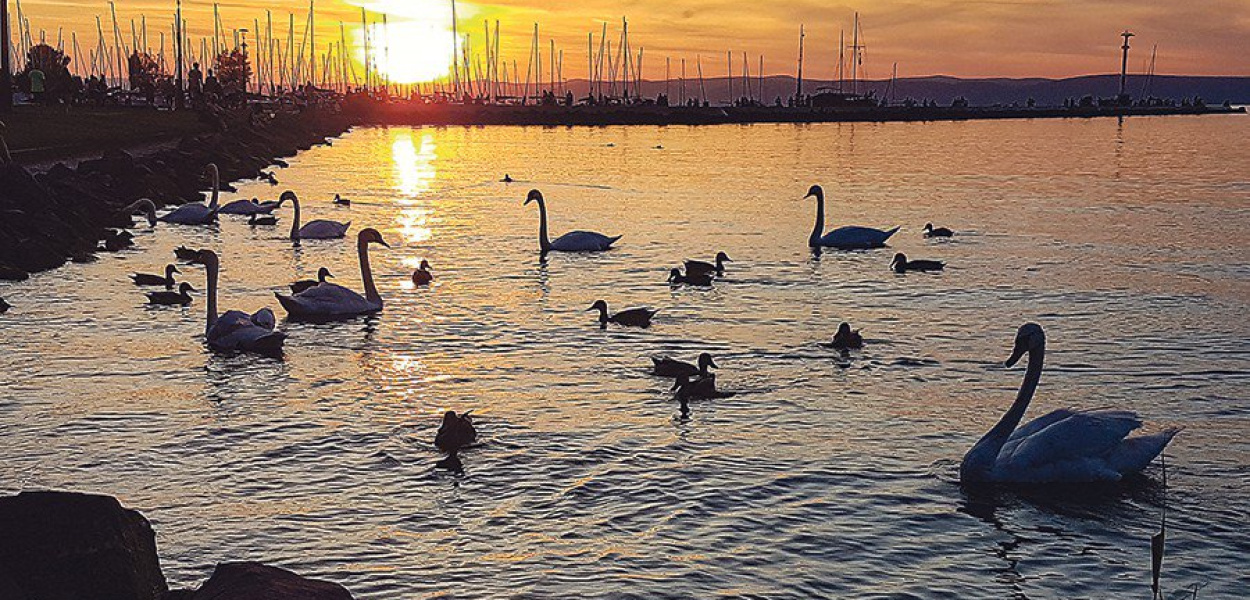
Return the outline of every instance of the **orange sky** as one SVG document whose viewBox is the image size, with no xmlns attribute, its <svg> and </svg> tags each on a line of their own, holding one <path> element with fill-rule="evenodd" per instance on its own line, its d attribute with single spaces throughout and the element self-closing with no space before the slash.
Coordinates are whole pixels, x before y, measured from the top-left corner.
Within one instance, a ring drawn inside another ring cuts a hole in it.
<svg viewBox="0 0 1250 600">
<path fill-rule="evenodd" d="M 709 0 L 585 0 L 553 2 L 534 0 L 488 0 L 457 3 L 461 34 L 470 34 L 472 47 L 481 48 L 483 19 L 502 21 L 505 58 L 526 64 L 533 23 L 539 22 L 544 51 L 552 37 L 565 53 L 565 76 L 580 77 L 586 72 L 587 31 L 598 31 L 607 19 L 610 40 L 617 40 L 621 15 L 629 17 L 632 47 L 644 47 L 644 77 L 662 78 L 664 57 L 695 59 L 701 53 L 707 77 L 725 74 L 725 50 L 734 50 L 736 64 L 744 51 L 750 53 L 753 70 L 759 53 L 764 53 L 768 74 L 794 73 L 799 23 L 807 25 L 807 77 L 832 78 L 840 28 L 849 28 L 854 10 L 860 11 L 867 47 L 864 66 L 869 77 L 888 78 L 891 64 L 898 61 L 899 76 L 942 74 L 969 77 L 1063 77 L 1119 70 L 1118 32 L 1126 27 L 1137 33 L 1129 69 L 1141 71 L 1153 44 L 1159 44 L 1158 73 L 1250 76 L 1250 6 L 1246 0 L 1096 0 L 871 0 L 858 4 L 821 0 L 789 0 L 785 2 Z M 347 22 L 349 40 L 359 40 L 360 6 L 369 7 L 372 20 L 386 12 L 393 27 L 407 22 L 404 44 L 415 57 L 392 59 L 422 68 L 418 72 L 442 71 L 447 57 L 427 56 L 442 47 L 437 33 L 450 27 L 450 3 L 442 0 L 318 0 L 318 34 L 322 41 L 339 40 L 338 21 Z M 25 0 L 21 5 L 37 39 L 41 28 L 54 44 L 60 27 L 78 32 L 81 47 L 95 44 L 95 15 L 100 15 L 111 41 L 108 3 L 100 0 Z M 297 44 L 307 12 L 307 0 L 229 0 L 220 4 L 225 26 L 253 28 L 253 19 L 264 19 L 267 8 L 285 36 L 288 14 L 295 13 Z M 160 29 L 169 30 L 174 0 L 118 0 L 117 7 L 123 35 L 129 37 L 129 20 L 147 14 L 150 43 L 155 47 Z M 212 2 L 185 1 L 183 6 L 195 38 L 211 31 Z"/>
</svg>

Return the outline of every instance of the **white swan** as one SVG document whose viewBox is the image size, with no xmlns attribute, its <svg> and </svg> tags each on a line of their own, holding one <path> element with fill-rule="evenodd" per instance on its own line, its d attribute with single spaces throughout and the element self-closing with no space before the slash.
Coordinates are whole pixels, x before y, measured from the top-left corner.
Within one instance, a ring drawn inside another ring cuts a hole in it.
<svg viewBox="0 0 1250 600">
<path fill-rule="evenodd" d="M 882 230 L 858 226 L 846 226 L 837 228 L 822 236 L 824 225 L 824 214 L 825 202 L 823 188 L 818 185 L 812 185 L 805 198 L 815 196 L 817 201 L 817 208 L 815 226 L 809 238 L 809 246 L 816 247 L 830 247 L 843 250 L 879 248 L 884 246 L 886 241 L 899 230 L 899 226 L 889 230 Z"/>
<path fill-rule="evenodd" d="M 281 195 L 279 202 L 289 201 L 293 204 L 294 216 L 290 232 L 290 240 L 295 241 L 302 239 L 333 239 L 345 237 L 347 231 L 350 226 L 351 222 L 344 223 L 328 220 L 315 220 L 300 226 L 300 204 L 298 198 L 294 192 L 288 190 Z"/>
<path fill-rule="evenodd" d="M 526 206 L 531 202 L 537 202 L 540 210 L 540 223 L 539 238 L 540 248 L 543 253 L 551 251 L 579 252 L 586 251 L 599 251 L 606 250 L 623 236 L 610 237 L 596 232 L 580 231 L 569 232 L 550 242 L 548 238 L 547 215 L 544 198 L 539 190 L 535 189 L 530 191 L 524 203 Z"/>
<path fill-rule="evenodd" d="M 1078 411 L 1061 409 L 1042 416 L 1017 429 L 1038 385 L 1044 361 L 1045 335 L 1040 325 L 1029 323 L 1019 328 L 1011 357 L 1005 362 L 1010 368 L 1027 352 L 1029 356 L 1027 371 L 1015 402 L 994 427 L 964 456 L 960 469 L 960 480 L 965 483 L 1048 483 L 1115 482 L 1127 475 L 1141 471 L 1161 452 L 1180 429 L 1171 429 L 1151 435 L 1128 438 L 1128 434 L 1143 424 L 1134 412 L 1109 410 Z"/>
<path fill-rule="evenodd" d="M 207 319 L 205 331 L 206 342 L 211 350 L 225 352 L 245 351 L 268 355 L 280 355 L 287 335 L 280 331 L 275 331 L 276 318 L 272 310 L 264 308 L 251 315 L 240 311 L 233 310 L 217 315 L 217 290 L 219 270 L 219 258 L 212 250 L 200 250 L 194 262 L 205 265 L 207 273 Z"/>
<path fill-rule="evenodd" d="M 142 198 L 123 208 L 119 213 L 123 218 L 123 222 L 127 224 L 127 227 L 134 227 L 133 217 L 135 213 L 142 210 L 150 227 L 155 227 L 157 220 L 155 203 L 150 199 L 146 198 Z"/>
<path fill-rule="evenodd" d="M 365 292 L 364 296 L 343 286 L 327 282 L 320 283 L 297 294 L 286 296 L 275 292 L 276 297 L 293 320 L 324 321 L 348 318 L 363 314 L 377 312 L 383 309 L 383 301 L 374 283 L 369 260 L 368 244 L 377 243 L 390 248 L 376 229 L 367 228 L 358 232 L 358 251 L 362 281 Z"/>
<path fill-rule="evenodd" d="M 215 221 L 218 212 L 219 190 L 220 183 L 218 166 L 211 163 L 206 167 L 212 181 L 212 189 L 210 201 L 207 206 L 197 203 L 185 204 L 160 217 L 160 221 L 177 224 L 192 225 L 203 225 L 210 224 Z"/>
</svg>

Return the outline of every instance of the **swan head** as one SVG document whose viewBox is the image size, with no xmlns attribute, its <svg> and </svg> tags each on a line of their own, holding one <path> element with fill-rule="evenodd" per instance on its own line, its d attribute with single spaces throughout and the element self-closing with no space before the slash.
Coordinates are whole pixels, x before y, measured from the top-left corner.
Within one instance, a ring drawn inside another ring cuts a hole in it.
<svg viewBox="0 0 1250 600">
<path fill-rule="evenodd" d="M 842 322 L 839 326 L 835 335 L 835 338 L 844 338 L 850 336 L 852 332 L 851 327 L 848 322 Z"/>
<path fill-rule="evenodd" d="M 391 246 L 385 241 L 380 233 L 376 229 L 370 228 L 365 228 L 360 231 L 358 235 L 358 244 L 376 243 L 388 248 Z"/>
<path fill-rule="evenodd" d="M 203 249 L 195 252 L 195 256 L 188 261 L 192 264 L 199 264 L 208 267 L 215 267 L 219 265 L 219 257 L 213 250 Z"/>
<path fill-rule="evenodd" d="M 931 222 L 926 224 L 924 227 L 924 231 L 929 232 L 927 231 L 932 231 L 934 228 L 933 224 Z"/>
<path fill-rule="evenodd" d="M 196 291 L 189 283 L 183 282 L 179 287 L 179 293 L 186 296 L 189 292 Z"/>
<path fill-rule="evenodd" d="M 145 198 L 141 198 L 130 205 L 125 209 L 129 215 L 137 211 L 142 210 L 148 222 L 150 227 L 154 227 L 157 223 L 156 210 L 156 205 L 151 199 Z"/>
<path fill-rule="evenodd" d="M 286 190 L 281 194 L 279 199 L 279 203 L 290 201 L 294 203 L 298 203 L 298 198 L 294 192 L 290 190 Z"/>
<path fill-rule="evenodd" d="M 528 194 L 526 199 L 523 205 L 528 205 L 529 203 L 534 201 L 543 202 L 544 198 L 541 192 L 537 189 L 532 189 Z"/>
<path fill-rule="evenodd" d="M 725 252 L 721 251 L 716 256 L 716 262 L 734 262 Z"/>
<path fill-rule="evenodd" d="M 167 278 L 172 278 L 172 274 L 177 273 L 181 273 L 174 264 L 167 264 L 165 269 L 165 273 Z"/>
<path fill-rule="evenodd" d="M 324 282 L 326 279 L 334 277 L 327 267 L 321 267 L 318 271 L 318 280 Z"/>
<path fill-rule="evenodd" d="M 1010 367 L 1017 363 L 1022 356 L 1027 353 L 1044 348 L 1045 344 L 1045 335 L 1041 326 L 1035 323 L 1027 323 L 1019 328 L 1014 343 L 1013 351 L 1011 355 L 1005 362 L 1006 367 Z"/>
<path fill-rule="evenodd" d="M 211 178 L 215 180 L 219 178 L 220 174 L 218 166 L 214 163 L 208 163 L 206 166 L 205 173 Z"/>
<path fill-rule="evenodd" d="M 812 185 L 809 189 L 808 193 L 803 198 L 814 197 L 818 199 L 823 200 L 824 196 L 823 189 L 820 185 Z"/>
<path fill-rule="evenodd" d="M 717 364 L 714 361 L 710 353 L 704 352 L 699 355 L 698 360 L 698 364 L 701 371 L 706 370 L 706 368 L 719 368 Z"/>
<path fill-rule="evenodd" d="M 672 268 L 670 271 L 669 281 L 672 282 L 676 281 L 682 277 L 682 274 L 679 268 Z"/>
<path fill-rule="evenodd" d="M 424 270 L 428 271 L 430 268 L 430 266 L 427 259 L 422 259 L 419 265 L 419 270 Z"/>
<path fill-rule="evenodd" d="M 900 252 L 895 254 L 892 260 L 891 265 L 892 267 L 900 265 L 906 265 L 908 261 L 906 255 Z"/>
</svg>

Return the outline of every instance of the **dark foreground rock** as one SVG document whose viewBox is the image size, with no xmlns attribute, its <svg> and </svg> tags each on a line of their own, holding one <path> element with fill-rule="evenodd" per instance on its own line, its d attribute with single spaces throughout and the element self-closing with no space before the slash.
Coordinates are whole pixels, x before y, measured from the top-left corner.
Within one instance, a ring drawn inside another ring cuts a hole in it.
<svg viewBox="0 0 1250 600">
<path fill-rule="evenodd" d="M 120 148 L 107 151 L 98 159 L 83 161 L 74 168 L 59 164 L 38 175 L 0 156 L 0 279 L 21 279 L 28 273 L 57 268 L 72 258 L 80 261 L 97 250 L 111 228 L 131 227 L 131 217 L 120 212 L 138 198 L 149 198 L 159 206 L 202 200 L 201 192 L 209 187 L 204 175 L 207 163 L 218 164 L 223 182 L 256 177 L 277 158 L 292 155 L 346 131 L 353 124 L 346 114 L 331 108 L 308 108 L 301 110 L 284 109 L 264 113 L 245 110 L 213 114 L 216 132 L 182 139 L 176 148 L 136 158 Z"/>
<path fill-rule="evenodd" d="M 160 569 L 153 528 L 140 513 L 124 508 L 113 497 L 61 492 L 24 492 L 16 496 L 0 498 L 0 596 L 6 600 L 157 600 L 168 590 L 166 581 Z"/>
<path fill-rule="evenodd" d="M 285 570 L 253 562 L 221 563 L 198 590 L 169 591 L 159 564 L 153 528 L 140 513 L 122 507 L 114 497 L 66 492 L 41 491 L 0 498 L 0 600 L 352 600 L 351 594 L 339 584 L 305 578 Z"/>
<path fill-rule="evenodd" d="M 304 578 L 283 569 L 249 562 L 219 564 L 208 581 L 189 598 L 193 600 L 352 600 L 352 595 L 343 587 L 334 583 Z"/>
</svg>

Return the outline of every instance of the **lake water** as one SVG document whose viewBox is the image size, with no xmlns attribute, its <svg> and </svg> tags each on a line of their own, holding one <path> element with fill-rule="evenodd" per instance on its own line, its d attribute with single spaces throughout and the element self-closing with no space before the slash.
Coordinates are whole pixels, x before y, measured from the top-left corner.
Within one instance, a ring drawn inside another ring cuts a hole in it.
<svg viewBox="0 0 1250 600">
<path fill-rule="evenodd" d="M 223 200 L 298 191 L 306 218 L 331 218 L 380 229 L 394 249 L 375 247 L 372 261 L 387 308 L 376 317 L 323 325 L 279 323 L 290 334 L 285 360 L 213 356 L 203 348 L 203 293 L 189 309 L 149 308 L 126 274 L 161 271 L 177 245 L 214 248 L 222 255 L 222 309 L 280 308 L 271 294 L 327 265 L 340 283 L 360 289 L 353 241 L 310 241 L 295 249 L 285 237 L 289 209 L 278 228 L 251 228 L 236 216 L 209 230 L 169 226 L 137 230 L 137 248 L 0 287 L 15 308 L 0 317 L 0 493 L 50 487 L 111 494 L 152 519 L 171 586 L 198 586 L 218 560 L 262 560 L 343 583 L 360 598 L 638 597 L 1149 598 L 1150 542 L 1166 505 L 1168 530 L 1163 586 L 1169 598 L 1200 585 L 1199 598 L 1237 598 L 1250 594 L 1250 397 L 1250 265 L 1250 117 L 688 127 L 360 129 L 292 159 L 277 188 L 249 181 Z M 1049 357 L 1031 416 L 1065 406 L 1132 408 L 1155 428 L 1184 426 L 1167 453 L 1167 487 L 1157 462 L 1147 483 L 1096 492 L 982 493 L 958 486 L 958 460 L 1011 403 L 1024 370 L 1003 368 L 1016 328 L 1029 320 L 1047 328 Z M 689 420 L 680 419 L 666 381 L 648 376 L 649 356 L 670 354 L 689 360 L 702 350 L 717 356 L 720 387 L 738 395 L 694 404 Z M 904 227 L 887 250 L 813 255 L 807 246 L 815 202 L 801 198 L 814 182 L 826 186 L 830 228 L 844 224 Z M 536 207 L 521 204 L 532 186 L 546 193 L 554 234 L 580 228 L 625 235 L 614 251 L 538 261 Z M 434 470 L 433 434 L 445 409 L 473 409 L 484 445 L 465 453 L 463 478 Z M 709 259 L 720 250 L 735 260 L 713 290 L 669 289 L 666 271 L 685 257 Z M 599 329 L 587 306 L 601 297 L 614 309 L 648 304 L 663 309 L 651 330 Z M 822 346 L 843 319 L 864 330 L 868 347 L 845 358 Z M 887 268 L 894 251 L 950 263 L 942 274 L 896 276 Z M 423 257 L 433 265 L 434 285 L 414 289 L 409 273 Z M 921 239 L 926 221 L 958 231 L 949 242 Z M 184 277 L 203 290 L 203 269 L 184 266 Z M 353 199 L 350 209 L 330 205 L 334 192 Z"/>
</svg>

